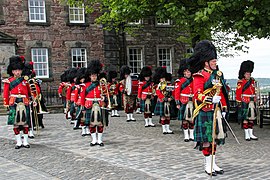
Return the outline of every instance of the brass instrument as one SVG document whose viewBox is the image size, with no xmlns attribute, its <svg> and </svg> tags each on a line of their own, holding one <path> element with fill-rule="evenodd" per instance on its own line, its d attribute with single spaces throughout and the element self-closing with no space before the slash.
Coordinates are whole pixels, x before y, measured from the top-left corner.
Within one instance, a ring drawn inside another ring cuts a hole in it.
<svg viewBox="0 0 270 180">
<path fill-rule="evenodd" d="M 255 94 L 256 100 L 255 98 L 256 103 L 255 101 L 256 106 L 257 122 L 257 124 L 260 124 L 260 109 L 263 103 L 261 95 L 260 86 L 258 81 L 255 81 Z"/>
<path fill-rule="evenodd" d="M 108 100 L 108 104 L 107 108 L 110 109 L 112 109 L 110 98 L 109 93 L 107 81 L 105 78 L 101 78 L 99 82 L 100 82 L 101 89 L 101 93 L 102 95 L 106 94 Z M 105 90 L 102 88 L 105 87 Z"/>
</svg>

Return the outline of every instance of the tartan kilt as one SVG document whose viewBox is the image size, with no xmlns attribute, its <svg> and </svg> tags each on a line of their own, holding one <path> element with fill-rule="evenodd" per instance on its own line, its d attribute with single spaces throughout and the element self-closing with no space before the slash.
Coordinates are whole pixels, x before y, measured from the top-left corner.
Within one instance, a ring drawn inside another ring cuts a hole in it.
<svg viewBox="0 0 270 180">
<path fill-rule="evenodd" d="M 76 110 L 76 117 L 74 118 L 78 117 L 77 119 L 80 119 L 81 117 L 81 115 L 79 116 L 79 113 L 83 112 L 81 111 L 82 107 L 83 106 L 78 106 Z"/>
<path fill-rule="evenodd" d="M 85 120 L 85 124 L 86 126 L 90 125 L 92 110 L 92 108 L 87 109 L 86 107 Z"/>
<path fill-rule="evenodd" d="M 70 114 L 73 115 L 71 114 L 76 113 L 75 105 L 74 100 L 72 103 L 71 101 L 70 108 Z"/>
<path fill-rule="evenodd" d="M 15 119 L 16 117 L 15 118 L 16 114 L 16 104 L 12 105 L 14 106 L 9 106 L 9 111 L 7 124 L 10 125 L 16 125 Z M 30 115 L 30 106 L 25 106 L 26 114 L 25 120 L 26 124 L 29 124 L 27 125 L 31 126 Z"/>
<path fill-rule="evenodd" d="M 107 109 L 102 109 L 101 107 L 101 116 L 104 116 L 100 118 L 102 118 L 102 121 L 101 122 L 103 126 L 108 126 L 109 122 L 109 113 Z M 92 119 L 91 115 L 92 113 L 92 108 L 87 109 L 86 107 L 85 120 L 85 125 L 88 126 L 89 126 Z"/>
<path fill-rule="evenodd" d="M 158 99 L 156 106 L 155 107 L 155 112 L 154 110 L 155 115 L 165 116 L 164 115 L 164 102 L 160 102 Z"/>
<path fill-rule="evenodd" d="M 180 108 L 178 112 L 178 120 L 185 120 L 185 112 L 187 104 L 181 104 Z"/>
<path fill-rule="evenodd" d="M 213 119 L 214 111 L 211 111 L 205 112 L 201 110 L 194 120 L 195 124 L 194 131 L 194 141 L 198 143 L 196 144 L 200 144 L 206 142 L 212 142 L 213 121 Z M 225 139 L 217 139 L 215 140 L 218 145 L 223 144 L 225 144 Z M 223 129 L 226 134 L 226 126 L 223 122 Z M 218 130 L 218 125 L 217 127 L 217 132 Z"/>
<path fill-rule="evenodd" d="M 140 103 L 140 111 L 143 112 L 145 111 L 145 100 L 141 100 Z"/>
<path fill-rule="evenodd" d="M 238 119 L 240 119 L 240 122 L 244 122 L 243 121 L 248 119 L 248 108 L 249 104 L 244 102 L 243 101 L 240 109 L 240 110 L 238 114 Z"/>
</svg>

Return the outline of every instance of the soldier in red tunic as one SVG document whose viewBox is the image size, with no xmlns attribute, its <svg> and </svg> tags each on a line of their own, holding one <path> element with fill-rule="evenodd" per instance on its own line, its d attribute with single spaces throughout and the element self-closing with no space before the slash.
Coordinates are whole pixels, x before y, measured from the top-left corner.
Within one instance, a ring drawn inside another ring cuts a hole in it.
<svg viewBox="0 0 270 180">
<path fill-rule="evenodd" d="M 152 74 L 152 70 L 150 67 L 146 66 L 147 67 L 143 67 L 139 75 L 140 79 L 138 90 L 138 97 L 140 104 L 140 111 L 143 112 L 144 112 L 145 123 L 145 127 L 155 127 L 155 124 L 153 124 L 152 119 L 152 101 L 154 97 L 154 83 L 153 83 L 151 78 Z"/>
<path fill-rule="evenodd" d="M 108 125 L 108 119 L 106 109 L 102 107 L 104 103 L 103 103 L 108 96 L 106 92 L 102 92 L 100 80 L 99 82 L 98 77 L 102 68 L 102 64 L 97 60 L 92 60 L 89 65 L 87 69 L 86 76 L 90 78 L 90 81 L 85 83 L 85 88 L 83 88 L 81 94 L 81 98 L 82 102 L 81 103 L 84 107 L 86 112 L 85 113 L 85 125 L 90 128 L 90 131 L 92 139 L 90 146 L 96 146 L 94 145 L 104 146 L 102 139 L 104 127 Z"/>
<path fill-rule="evenodd" d="M 13 131 L 14 129 L 15 137 L 17 142 L 15 148 L 16 149 L 23 147 L 30 148 L 28 141 L 28 135 L 30 119 L 29 97 L 30 93 L 30 88 L 28 82 L 21 76 L 24 65 L 24 57 L 20 56 L 14 56 L 10 58 L 10 63 L 7 69 L 7 73 L 11 76 L 7 79 L 3 80 L 4 84 L 3 94 L 4 106 L 7 108 L 9 108 L 8 125 L 14 125 Z M 24 138 L 22 143 L 22 141 L 20 133 L 21 130 L 23 130 L 23 136 Z"/>
<path fill-rule="evenodd" d="M 116 78 L 117 78 L 117 72 L 115 70 L 111 70 L 110 72 L 109 70 L 108 77 L 108 88 L 110 97 L 111 107 L 112 105 L 111 113 L 111 117 L 120 117 L 120 115 L 118 113 L 118 97 L 117 99 L 119 92 L 119 83 Z"/>
<path fill-rule="evenodd" d="M 247 141 L 254 140 L 258 140 L 258 139 L 253 133 L 254 120 L 256 119 L 256 115 L 255 98 L 255 79 L 251 77 L 251 73 L 253 72 L 254 64 L 255 63 L 249 60 L 248 60 L 243 62 L 242 63 L 239 72 L 239 79 L 237 83 L 236 96 L 236 100 L 238 104 L 239 110 L 239 117 L 238 117 L 242 122 L 242 127 L 244 128 L 245 134 L 245 138 Z"/>
<path fill-rule="evenodd" d="M 66 105 L 66 98 L 67 88 L 69 85 L 67 77 L 69 70 L 66 70 L 60 77 L 61 82 L 60 83 L 58 89 L 58 94 L 60 99 L 61 97 L 64 109 L 64 114 L 68 113 L 67 112 Z"/>
<path fill-rule="evenodd" d="M 69 85 L 67 88 L 66 101 L 67 99 L 67 119 L 71 119 L 71 124 L 73 124 L 75 120 L 76 113 L 74 99 L 75 101 L 75 89 L 76 89 L 75 85 L 77 70 L 76 68 L 71 68 L 69 71 L 68 76 L 68 80 L 70 84 Z"/>
<path fill-rule="evenodd" d="M 228 95 L 224 79 L 222 72 L 218 70 L 217 63 L 217 55 L 215 47 L 211 42 L 207 40 L 203 40 L 196 44 L 193 55 L 190 59 L 191 72 L 194 72 L 193 77 L 193 90 L 195 102 L 195 108 L 193 116 L 195 125 L 194 130 L 194 140 L 196 143 L 196 147 L 203 153 L 205 160 L 205 172 L 209 175 L 215 176 L 218 174 L 223 174 L 224 172 L 221 168 L 217 166 L 215 161 L 216 155 L 216 145 L 221 145 L 225 144 L 226 130 L 226 121 L 225 123 L 226 113 L 230 111 L 228 108 L 229 104 Z"/>
<path fill-rule="evenodd" d="M 157 96 L 158 98 L 157 103 L 155 109 L 155 114 L 160 116 L 160 122 L 162 126 L 163 135 L 164 134 L 173 134 L 173 131 L 169 129 L 170 123 L 170 115 L 171 110 L 170 103 L 172 100 L 172 96 L 170 90 L 169 92 L 167 88 L 166 75 L 167 77 L 166 67 L 158 67 L 155 71 L 153 78 L 155 84 L 158 84 L 156 91 Z"/>
<path fill-rule="evenodd" d="M 177 106 L 179 110 L 178 116 L 178 120 L 182 121 L 182 127 L 184 131 L 184 141 L 186 142 L 193 141 L 194 139 L 193 130 L 194 132 L 194 124 L 192 119 L 193 111 L 193 80 L 190 68 L 187 63 L 188 59 L 184 59 L 180 61 L 180 66 L 178 72 L 180 78 L 175 81 L 175 98 Z"/>
<path fill-rule="evenodd" d="M 123 96 L 123 101 L 125 113 L 127 114 L 127 122 L 134 121 L 136 121 L 133 116 L 134 109 L 136 96 L 133 94 L 134 88 L 132 83 L 131 74 L 130 76 L 131 71 L 129 67 L 124 65 L 124 66 L 121 67 L 120 72 L 120 84 L 119 89 Z"/>
</svg>

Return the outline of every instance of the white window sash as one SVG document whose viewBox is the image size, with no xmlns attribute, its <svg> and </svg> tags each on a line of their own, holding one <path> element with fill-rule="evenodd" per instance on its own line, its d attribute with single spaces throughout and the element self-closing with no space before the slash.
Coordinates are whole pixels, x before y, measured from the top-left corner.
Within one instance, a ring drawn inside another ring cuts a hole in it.
<svg viewBox="0 0 270 180">
<path fill-rule="evenodd" d="M 141 19 L 136 21 L 130 22 L 128 22 L 128 24 L 133 25 L 138 25 L 142 24 L 142 20 Z"/>
<path fill-rule="evenodd" d="M 30 1 L 33 1 L 35 3 L 36 1 L 40 2 L 40 0 L 28 0 L 28 6 L 29 18 L 29 22 L 46 22 L 46 8 L 45 1 L 43 0 L 42 3 L 43 1 L 43 6 L 32 6 L 30 5 Z M 34 19 L 36 18 L 32 19 L 31 16 L 33 14 L 35 16 L 38 14 L 39 14 L 39 18 L 43 13 L 44 18 L 45 19 L 40 20 Z M 36 13 L 36 8 L 40 8 L 39 9 L 43 8 L 43 11 L 45 12 L 41 13 Z M 31 14 L 31 9 L 33 9 L 34 13 L 32 13 Z"/>
<path fill-rule="evenodd" d="M 139 47 L 140 48 L 134 47 L 128 47 L 128 64 L 131 69 L 132 69 L 132 73 L 137 73 L 141 72 L 140 71 L 143 67 L 143 48 Z M 134 54 L 130 54 L 130 50 L 134 50 L 133 51 L 136 49 L 138 51 L 140 51 L 140 53 Z M 137 56 L 136 60 L 131 60 L 130 56 L 132 55 L 134 58 L 135 56 L 135 55 Z M 137 66 L 131 66 L 131 63 L 134 63 L 137 62 Z M 136 72 L 135 72 L 135 68 L 138 71 Z M 137 55 L 140 55 L 140 59 L 139 60 L 139 56 Z"/>
<path fill-rule="evenodd" d="M 78 64 L 80 63 L 85 65 L 81 67 L 87 67 L 87 53 L 85 48 L 72 48 L 71 52 L 72 60 L 72 67 L 78 67 Z M 83 49 L 84 51 L 84 56 L 81 54 L 83 54 L 82 51 Z M 80 59 L 81 59 L 79 62 L 78 58 L 79 57 L 81 57 Z M 76 60 L 73 59 L 74 55 L 75 57 Z M 85 59 L 83 60 L 82 60 L 82 56 Z M 76 64 L 76 66 L 73 65 Z"/>
<path fill-rule="evenodd" d="M 34 67 L 35 67 L 35 63 L 37 65 L 44 65 L 45 63 L 45 69 L 41 68 L 43 69 L 37 69 L 37 70 L 34 68 L 34 69 L 36 72 L 36 77 L 39 78 L 49 78 L 49 70 L 48 55 L 48 49 L 46 48 L 35 48 L 31 49 L 31 56 L 32 60 L 34 63 Z M 45 56 L 45 62 L 36 62 L 33 60 L 37 58 L 34 58 L 34 56 L 38 57 L 39 56 L 43 55 L 42 56 L 46 55 Z M 38 50 L 45 50 L 45 54 L 40 54 L 38 55 L 33 53 Z M 38 75 L 38 71 L 40 70 L 44 71 L 45 70 L 47 75 Z"/>
<path fill-rule="evenodd" d="M 158 65 L 159 66 L 160 66 L 160 62 L 162 62 L 162 64 L 165 62 L 166 69 L 168 73 L 172 73 L 172 48 L 163 47 L 159 47 L 157 50 L 157 55 L 158 59 L 157 57 L 158 63 L 157 61 Z M 166 52 L 166 59 L 164 60 L 165 59 L 160 59 L 159 56 L 162 55 L 164 55 L 163 53 L 161 54 L 159 52 L 159 50 L 163 50 L 165 49 L 167 53 L 167 50 L 169 50 L 169 54 L 170 56 L 168 61 L 167 54 Z M 169 66 L 167 65 L 168 63 L 167 63 L 169 60 Z"/>
<path fill-rule="evenodd" d="M 83 7 L 75 7 L 69 6 L 69 22 L 72 23 L 85 23 L 85 12 L 84 5 L 81 6 Z M 74 17 L 77 17 L 79 19 L 80 16 L 82 16 L 82 20 L 72 20 L 71 16 L 74 18 L 72 19 L 77 19 Z M 76 14 L 74 13 L 75 11 L 76 9 L 78 13 Z M 82 14 L 79 13 L 80 10 L 82 10 Z M 73 12 L 73 14 L 70 13 Z"/>
<path fill-rule="evenodd" d="M 162 26 L 166 25 L 165 26 L 171 25 L 171 20 L 169 19 L 165 20 L 167 21 L 160 22 L 157 18 L 157 25 Z"/>
</svg>

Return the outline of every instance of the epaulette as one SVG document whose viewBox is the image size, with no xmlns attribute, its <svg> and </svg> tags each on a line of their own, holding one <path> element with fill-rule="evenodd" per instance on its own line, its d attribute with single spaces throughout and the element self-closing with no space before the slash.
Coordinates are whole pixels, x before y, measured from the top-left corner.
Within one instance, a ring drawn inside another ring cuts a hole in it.
<svg viewBox="0 0 270 180">
<path fill-rule="evenodd" d="M 10 83 L 9 79 L 3 79 L 2 82 L 4 83 L 8 83 L 9 84 Z"/>
<path fill-rule="evenodd" d="M 195 74 L 194 72 L 193 77 L 199 76 L 204 77 L 204 75 L 202 73 L 198 72 L 196 73 Z"/>
<path fill-rule="evenodd" d="M 175 82 L 175 83 L 180 82 L 180 79 L 176 79 Z"/>
</svg>

